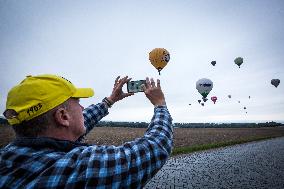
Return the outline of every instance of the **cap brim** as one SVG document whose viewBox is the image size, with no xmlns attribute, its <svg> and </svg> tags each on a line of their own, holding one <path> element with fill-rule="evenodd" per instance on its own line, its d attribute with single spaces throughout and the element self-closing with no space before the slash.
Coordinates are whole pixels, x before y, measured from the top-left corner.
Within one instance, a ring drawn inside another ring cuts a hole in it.
<svg viewBox="0 0 284 189">
<path fill-rule="evenodd" d="M 76 91 L 72 96 L 72 97 L 79 98 L 88 98 L 93 96 L 94 94 L 94 93 L 93 89 L 89 88 L 77 88 Z"/>
</svg>

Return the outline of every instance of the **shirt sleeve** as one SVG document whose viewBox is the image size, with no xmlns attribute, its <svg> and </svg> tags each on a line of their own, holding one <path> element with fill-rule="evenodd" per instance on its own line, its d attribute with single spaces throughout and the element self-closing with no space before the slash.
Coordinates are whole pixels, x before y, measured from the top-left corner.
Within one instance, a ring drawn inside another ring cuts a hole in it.
<svg viewBox="0 0 284 189">
<path fill-rule="evenodd" d="M 83 158 L 85 161 L 79 161 L 79 167 L 85 167 L 85 179 L 86 183 L 93 183 L 93 186 L 99 186 L 119 188 L 121 187 L 140 188 L 144 186 L 162 167 L 164 165 L 172 150 L 173 144 L 173 136 L 172 119 L 166 106 L 154 107 L 154 114 L 150 123 L 143 137 L 137 139 L 131 142 L 128 142 L 120 146 L 99 146 L 95 145 L 87 147 L 81 150 L 79 159 Z"/>
<path fill-rule="evenodd" d="M 86 133 L 77 140 L 77 141 L 81 141 L 85 135 L 87 135 L 95 126 L 102 118 L 109 114 L 108 109 L 105 103 L 102 102 L 95 105 L 93 104 L 89 106 L 83 110 L 84 121 L 84 125 L 86 128 Z"/>
</svg>

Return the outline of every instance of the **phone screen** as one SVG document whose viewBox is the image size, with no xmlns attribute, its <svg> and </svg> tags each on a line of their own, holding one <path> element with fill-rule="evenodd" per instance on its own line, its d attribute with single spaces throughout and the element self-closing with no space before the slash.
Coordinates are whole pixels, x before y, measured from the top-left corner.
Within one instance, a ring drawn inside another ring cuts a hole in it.
<svg viewBox="0 0 284 189">
<path fill-rule="evenodd" d="M 128 93 L 132 93 L 143 92 L 143 90 L 141 86 L 143 84 L 147 85 L 146 84 L 146 80 L 138 80 L 136 81 L 129 81 L 127 84 L 127 89 Z"/>
</svg>

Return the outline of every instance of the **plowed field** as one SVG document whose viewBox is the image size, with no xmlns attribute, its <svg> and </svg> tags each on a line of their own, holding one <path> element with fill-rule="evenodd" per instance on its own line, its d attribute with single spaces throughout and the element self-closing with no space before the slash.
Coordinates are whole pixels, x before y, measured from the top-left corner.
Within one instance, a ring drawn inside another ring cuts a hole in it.
<svg viewBox="0 0 284 189">
<path fill-rule="evenodd" d="M 284 127 L 266 127 L 262 128 L 183 128 L 174 128 L 174 147 L 178 147 L 198 145 L 205 144 L 213 143 L 234 141 L 239 140 L 244 140 L 254 138 L 258 138 L 275 137 L 284 136 Z M 103 145 L 119 145 L 132 140 L 139 137 L 142 137 L 146 129 L 144 128 L 133 128 L 111 127 L 99 127 L 93 129 L 86 138 L 85 142 L 92 144 Z M 0 148 L 7 144 L 14 139 L 15 136 L 12 129 L 8 126 L 0 126 Z"/>
</svg>

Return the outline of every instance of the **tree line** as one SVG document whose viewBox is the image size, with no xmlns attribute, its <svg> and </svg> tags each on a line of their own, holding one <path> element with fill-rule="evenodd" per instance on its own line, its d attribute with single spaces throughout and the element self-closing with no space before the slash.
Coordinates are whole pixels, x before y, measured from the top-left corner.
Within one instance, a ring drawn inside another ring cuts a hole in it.
<svg viewBox="0 0 284 189">
<path fill-rule="evenodd" d="M 252 128 L 267 127 L 271 127 L 284 126 L 284 124 L 271 121 L 272 122 L 258 123 L 173 123 L 173 127 L 176 128 Z M 149 124 L 148 122 L 127 122 L 107 121 L 101 121 L 95 126 L 98 127 L 122 127 L 141 128 L 147 128 Z M 8 125 L 8 123 L 6 119 L 0 117 L 0 124 L 3 125 Z"/>
<path fill-rule="evenodd" d="M 176 128 L 254 128 L 267 127 L 271 127 L 284 126 L 284 124 L 271 121 L 272 122 L 258 123 L 173 123 L 173 127 Z M 147 128 L 149 124 L 150 123 L 144 122 L 123 122 L 105 121 L 100 121 L 97 126 L 100 127 L 122 127 L 141 128 Z"/>
</svg>

